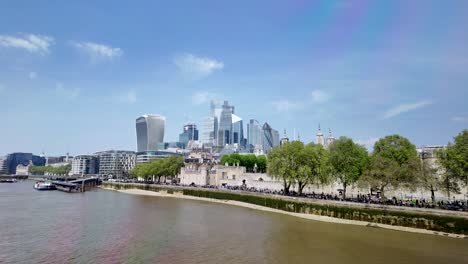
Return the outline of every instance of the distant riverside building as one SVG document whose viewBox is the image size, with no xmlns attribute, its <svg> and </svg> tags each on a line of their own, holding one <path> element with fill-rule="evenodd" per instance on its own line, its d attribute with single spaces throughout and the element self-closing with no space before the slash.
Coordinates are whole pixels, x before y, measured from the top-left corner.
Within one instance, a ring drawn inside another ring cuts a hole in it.
<svg viewBox="0 0 468 264">
<path fill-rule="evenodd" d="M 30 161 L 30 163 L 26 165 L 22 164 L 18 164 L 16 168 L 16 172 L 15 175 L 19 175 L 24 176 L 29 175 L 29 170 L 32 165 L 32 161 Z"/>
<path fill-rule="evenodd" d="M 0 157 L 0 175 L 4 174 L 8 174 L 7 158 L 5 157 Z"/>
<path fill-rule="evenodd" d="M 159 150 L 157 151 L 152 151 L 138 152 L 136 155 L 136 164 L 148 163 L 156 159 L 160 159 L 169 157 L 174 155 L 178 155 L 182 156 L 183 154 L 181 153 L 169 151 Z"/>
<path fill-rule="evenodd" d="M 67 152 L 67 155 L 63 156 L 49 156 L 45 157 L 46 161 L 46 167 L 47 165 L 60 164 L 64 164 L 71 163 L 73 157 L 69 156 Z"/>
<path fill-rule="evenodd" d="M 12 153 L 7 155 L 6 160 L 6 165 L 8 172 L 6 173 L 11 174 L 16 174 L 16 169 L 19 164 L 21 164 L 25 166 L 29 165 L 31 163 L 35 166 L 44 166 L 46 162 L 45 158 L 40 156 L 34 155 L 31 153 Z"/>
<path fill-rule="evenodd" d="M 99 165 L 98 157 L 93 155 L 78 155 L 73 158 L 72 163 L 72 167 L 70 173 L 72 175 L 79 175 L 96 174 L 98 173 Z"/>
<path fill-rule="evenodd" d="M 99 159 L 99 175 L 104 177 L 108 177 L 119 178 L 128 177 L 130 171 L 134 168 L 136 161 L 136 153 L 132 151 L 111 150 L 94 153 Z"/>
<path fill-rule="evenodd" d="M 157 144 L 164 142 L 165 117 L 158 115 L 144 115 L 137 118 L 136 121 L 137 148 L 138 152 L 147 151 L 157 150 Z"/>
<path fill-rule="evenodd" d="M 180 135 L 179 133 L 179 142 L 183 144 L 183 145 L 185 149 L 189 141 L 198 141 L 199 137 L 199 132 L 197 128 L 196 124 L 188 124 L 183 127 L 183 131 Z"/>
</svg>

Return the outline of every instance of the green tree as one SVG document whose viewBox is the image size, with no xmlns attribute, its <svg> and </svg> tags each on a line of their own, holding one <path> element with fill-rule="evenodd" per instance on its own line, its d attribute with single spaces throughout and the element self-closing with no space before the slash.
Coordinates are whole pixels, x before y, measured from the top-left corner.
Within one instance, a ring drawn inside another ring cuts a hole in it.
<svg viewBox="0 0 468 264">
<path fill-rule="evenodd" d="M 446 149 L 439 151 L 438 156 L 438 161 L 444 170 L 443 177 L 444 188 L 448 196 L 450 197 L 450 191 L 458 193 L 460 192 L 459 183 L 460 183 L 466 187 L 468 184 L 468 130 L 465 129 L 454 138 L 454 144 L 449 143 Z"/>
<path fill-rule="evenodd" d="M 431 193 L 431 199 L 434 204 L 435 202 L 435 193 L 442 184 L 440 177 L 439 177 L 437 168 L 430 163 L 428 159 L 426 159 L 423 157 L 421 161 L 421 170 L 420 185 L 426 190 L 430 191 Z"/>
<path fill-rule="evenodd" d="M 392 135 L 382 138 L 374 144 L 374 151 L 371 160 L 371 166 L 365 178 L 365 181 L 370 184 L 371 188 L 380 190 L 382 196 L 385 197 L 384 193 L 386 188 L 390 186 L 394 188 L 404 187 L 414 189 L 420 179 L 421 165 L 415 146 L 407 139 L 399 135 Z"/>
<path fill-rule="evenodd" d="M 267 170 L 267 157 L 264 155 L 260 155 L 256 157 L 257 161 L 257 172 L 265 173 Z"/>
<path fill-rule="evenodd" d="M 299 195 L 301 195 L 305 187 L 310 184 L 315 183 L 326 183 L 327 167 L 327 162 L 328 156 L 326 150 L 322 146 L 318 144 L 310 143 L 310 144 L 303 146 L 299 155 L 299 165 L 297 173 L 295 180 L 298 186 L 298 191 Z"/>
<path fill-rule="evenodd" d="M 257 163 L 257 157 L 253 154 L 250 154 L 246 155 L 240 155 L 241 161 L 240 160 L 240 165 L 245 167 L 247 171 L 252 172 L 256 163 Z"/>
<path fill-rule="evenodd" d="M 450 143 L 448 145 L 446 148 L 437 152 L 438 162 L 441 166 L 443 170 L 440 181 L 441 181 L 441 187 L 449 199 L 451 193 L 460 193 L 461 185 L 468 186 L 468 130 L 464 130 L 454 138 L 454 144 Z"/>
<path fill-rule="evenodd" d="M 299 141 L 294 141 L 280 147 L 276 147 L 270 150 L 268 154 L 268 165 L 267 169 L 269 174 L 283 182 L 283 190 L 285 195 L 289 194 L 291 185 L 296 181 L 300 166 L 300 160 L 303 159 L 300 155 L 302 150 L 304 147 L 303 143 Z"/>
<path fill-rule="evenodd" d="M 364 147 L 354 143 L 352 139 L 344 137 L 339 137 L 329 148 L 329 161 L 330 171 L 333 177 L 337 179 L 342 184 L 343 190 L 343 197 L 345 199 L 347 187 L 357 182 L 368 167 L 369 159 L 367 151 Z"/>
<path fill-rule="evenodd" d="M 133 168 L 130 174 L 134 177 L 140 177 L 149 180 L 154 177 L 157 178 L 157 182 L 160 183 L 162 177 L 174 177 L 180 173 L 180 169 L 184 166 L 184 162 L 183 157 L 179 156 L 171 156 L 166 158 L 160 159 L 155 159 L 149 163 L 139 164 Z"/>
</svg>

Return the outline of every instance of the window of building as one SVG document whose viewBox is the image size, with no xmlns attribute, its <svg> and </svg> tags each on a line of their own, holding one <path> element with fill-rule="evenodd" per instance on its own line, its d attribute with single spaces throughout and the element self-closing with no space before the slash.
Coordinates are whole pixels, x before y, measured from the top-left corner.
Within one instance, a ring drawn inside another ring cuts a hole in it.
<svg viewBox="0 0 468 264">
<path fill-rule="evenodd" d="M 232 175 L 232 179 L 235 180 L 236 179 L 236 175 Z"/>
</svg>

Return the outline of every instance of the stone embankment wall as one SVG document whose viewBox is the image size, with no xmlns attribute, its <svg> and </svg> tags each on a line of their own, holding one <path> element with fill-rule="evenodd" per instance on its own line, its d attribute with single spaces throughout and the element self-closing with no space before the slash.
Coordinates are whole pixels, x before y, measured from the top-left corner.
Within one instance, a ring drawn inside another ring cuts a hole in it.
<svg viewBox="0 0 468 264">
<path fill-rule="evenodd" d="M 296 213 L 310 214 L 382 224 L 425 229 L 440 232 L 468 235 L 468 214 L 461 212 L 454 212 L 428 209 L 426 210 L 385 206 L 369 206 L 364 204 L 360 204 L 333 202 L 326 202 L 319 200 L 300 199 L 288 197 L 236 192 L 185 187 L 164 186 L 140 184 L 109 183 L 105 182 L 102 187 L 112 188 L 117 190 L 122 189 L 138 189 L 157 192 L 162 191 L 166 191 L 170 194 L 175 192 L 179 192 L 185 195 L 199 197 L 223 200 L 231 200 L 243 202 Z"/>
</svg>

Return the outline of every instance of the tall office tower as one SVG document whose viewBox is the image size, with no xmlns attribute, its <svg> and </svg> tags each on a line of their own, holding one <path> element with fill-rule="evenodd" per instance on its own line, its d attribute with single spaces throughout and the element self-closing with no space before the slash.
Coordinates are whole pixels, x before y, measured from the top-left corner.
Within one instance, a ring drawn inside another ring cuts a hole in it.
<svg viewBox="0 0 468 264">
<path fill-rule="evenodd" d="M 243 119 L 238 116 L 234 114 L 232 114 L 232 143 L 235 144 L 240 144 L 238 145 L 244 147 L 245 143 L 244 141 L 243 124 Z"/>
<path fill-rule="evenodd" d="M 323 133 L 321 131 L 320 125 L 319 123 L 319 127 L 316 138 L 316 143 L 321 145 L 324 146 L 325 146 L 325 141 Z"/>
<path fill-rule="evenodd" d="M 206 117 L 203 122 L 203 126 L 202 141 L 204 144 L 213 145 L 215 140 L 215 136 L 216 118 L 214 117 Z"/>
<path fill-rule="evenodd" d="M 144 115 L 137 118 L 136 121 L 137 146 L 137 152 L 152 151 L 157 150 L 157 145 L 163 142 L 164 138 L 165 122 L 165 117 L 158 115 Z"/>
<path fill-rule="evenodd" d="M 263 126 L 263 151 L 266 152 L 272 148 L 274 147 L 274 143 L 273 134 L 271 126 L 267 123 L 266 122 Z"/>
<path fill-rule="evenodd" d="M 232 143 L 232 120 L 233 120 L 232 116 L 234 113 L 234 106 L 229 106 L 228 101 L 224 101 L 224 104 L 222 105 L 222 109 L 218 119 L 218 127 L 216 135 L 217 142 L 217 146 L 224 146 Z"/>
<path fill-rule="evenodd" d="M 179 142 L 181 143 L 186 147 L 189 141 L 197 141 L 199 132 L 197 128 L 196 124 L 188 124 L 183 127 L 183 131 L 180 135 L 179 133 Z"/>
<path fill-rule="evenodd" d="M 251 119 L 247 125 L 247 144 L 250 149 L 253 150 L 256 145 L 262 145 L 263 143 L 263 131 L 262 127 L 258 121 L 253 119 Z"/>
<path fill-rule="evenodd" d="M 279 132 L 277 130 L 273 129 L 272 128 L 272 133 L 273 147 L 276 147 L 280 145 L 280 141 Z"/>
<path fill-rule="evenodd" d="M 331 145 L 335 140 L 335 139 L 332 134 L 331 129 L 329 129 L 329 133 L 327 138 L 326 141 L 326 145 L 327 147 Z"/>
</svg>

